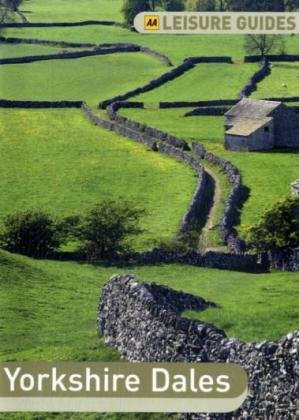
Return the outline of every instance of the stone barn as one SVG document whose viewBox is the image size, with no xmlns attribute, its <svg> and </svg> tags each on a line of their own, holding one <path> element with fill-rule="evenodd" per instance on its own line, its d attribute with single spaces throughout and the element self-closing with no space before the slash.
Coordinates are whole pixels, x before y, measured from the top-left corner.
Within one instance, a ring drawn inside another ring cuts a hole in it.
<svg viewBox="0 0 299 420">
<path fill-rule="evenodd" d="M 247 151 L 270 150 L 277 147 L 299 147 L 299 114 L 293 109 L 288 107 L 281 102 L 276 101 L 258 100 L 244 98 L 229 110 L 225 115 L 225 148 L 229 150 L 240 151 Z"/>
</svg>

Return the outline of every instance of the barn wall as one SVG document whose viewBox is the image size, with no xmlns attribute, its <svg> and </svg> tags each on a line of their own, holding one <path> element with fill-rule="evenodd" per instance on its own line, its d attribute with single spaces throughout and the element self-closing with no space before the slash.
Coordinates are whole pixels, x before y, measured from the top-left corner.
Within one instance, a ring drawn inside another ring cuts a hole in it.
<svg viewBox="0 0 299 420">
<path fill-rule="evenodd" d="M 275 120 L 275 147 L 299 147 L 299 114 L 293 110 L 284 106 L 278 109 L 273 115 Z"/>
</svg>

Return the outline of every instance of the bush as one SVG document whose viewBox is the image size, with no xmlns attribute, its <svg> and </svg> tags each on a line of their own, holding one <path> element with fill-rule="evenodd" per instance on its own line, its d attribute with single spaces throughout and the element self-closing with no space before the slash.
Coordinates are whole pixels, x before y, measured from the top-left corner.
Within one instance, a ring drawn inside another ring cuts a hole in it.
<svg viewBox="0 0 299 420">
<path fill-rule="evenodd" d="M 4 218 L 3 227 L 0 237 L 0 243 L 1 247 L 9 251 L 37 258 L 43 258 L 48 256 L 57 250 L 61 243 L 62 239 L 56 228 L 56 224 L 52 217 L 45 213 L 39 210 L 29 210 L 24 212 L 19 212 L 15 214 L 9 215 Z"/>
<path fill-rule="evenodd" d="M 294 248 L 299 246 L 299 197 L 293 197 L 287 199 L 284 201 L 277 204 L 263 216 L 259 224 L 249 229 L 247 239 L 249 247 L 259 252 L 280 249 Z"/>
<path fill-rule="evenodd" d="M 106 200 L 96 205 L 87 212 L 86 216 L 82 218 L 81 224 L 78 229 L 78 239 L 83 241 L 83 249 L 88 259 L 92 260 L 101 259 L 109 259 L 114 258 L 130 250 L 129 243 L 130 236 L 143 232 L 138 226 L 139 217 L 145 212 L 126 202 L 118 202 L 110 200 Z"/>
</svg>

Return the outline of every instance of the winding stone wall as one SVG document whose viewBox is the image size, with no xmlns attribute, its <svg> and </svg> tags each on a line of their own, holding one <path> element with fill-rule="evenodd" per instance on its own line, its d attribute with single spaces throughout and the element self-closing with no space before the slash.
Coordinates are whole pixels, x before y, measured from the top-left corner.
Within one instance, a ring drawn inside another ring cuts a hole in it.
<svg viewBox="0 0 299 420">
<path fill-rule="evenodd" d="M 225 332 L 209 324 L 182 318 L 181 314 L 185 309 L 200 310 L 216 305 L 204 299 L 154 284 L 139 283 L 133 275 L 113 276 L 103 289 L 99 304 L 98 321 L 98 330 L 104 337 L 106 343 L 114 347 L 129 361 L 154 362 L 216 362 L 240 364 L 247 372 L 249 379 L 249 394 L 242 407 L 232 414 L 183 416 L 187 418 L 210 419 L 271 419 L 292 420 L 296 418 L 299 387 L 298 355 L 299 337 L 298 331 L 287 335 L 277 342 L 266 341 L 255 343 L 245 343 L 237 339 L 227 338 Z"/>
<path fill-rule="evenodd" d="M 183 233 L 192 229 L 197 222 L 200 215 L 201 206 L 204 205 L 202 198 L 204 192 L 206 180 L 206 174 L 203 167 L 197 159 L 190 155 L 188 143 L 168 134 L 118 115 L 117 110 L 121 107 L 131 107 L 131 102 L 121 103 L 117 102 L 108 107 L 107 111 L 112 121 L 105 120 L 98 116 L 97 117 L 85 103 L 82 108 L 84 112 L 93 123 L 104 127 L 114 131 L 124 136 L 144 144 L 149 147 L 154 151 L 158 151 L 180 160 L 193 168 L 196 172 L 198 176 L 198 182 L 196 190 L 185 214 L 180 229 Z M 141 103 L 134 103 L 134 107 L 140 108 L 144 105 Z"/>
<path fill-rule="evenodd" d="M 244 188 L 242 184 L 241 176 L 237 168 L 231 163 L 214 155 L 206 150 L 203 145 L 196 143 L 192 143 L 192 153 L 201 159 L 205 159 L 217 166 L 227 174 L 228 181 L 233 185 L 225 204 L 225 208 L 223 216 L 220 222 L 220 230 L 222 238 L 232 253 L 239 254 L 244 254 L 246 249 L 246 245 L 244 241 L 237 237 L 237 233 L 234 227 L 236 225 L 240 207 L 244 200 Z M 134 103 L 133 107 L 143 108 L 142 102 L 133 103 L 131 102 L 117 102 L 110 105 L 107 109 L 108 114 L 110 118 L 128 129 L 148 134 L 151 139 L 156 138 L 162 143 L 154 145 L 160 151 L 167 150 L 169 154 L 182 160 L 179 149 L 189 150 L 188 144 L 184 141 L 159 130 L 147 126 L 117 114 L 118 110 L 123 107 L 130 108 Z M 202 198 L 206 183 L 205 170 L 201 171 L 202 182 L 198 185 L 191 209 L 189 208 L 187 214 L 192 214 L 191 218 L 183 218 L 188 221 L 187 226 L 183 222 L 182 231 L 186 231 L 192 226 L 191 219 L 200 214 L 200 210 L 202 205 Z M 189 164 L 190 154 L 185 153 L 184 161 Z M 168 147 L 163 143 L 167 143 L 173 147 Z"/>
<path fill-rule="evenodd" d="M 238 254 L 240 253 L 244 253 L 246 249 L 246 245 L 244 241 L 237 237 L 237 233 L 234 227 L 236 224 L 240 207 L 244 200 L 244 187 L 242 184 L 242 179 L 239 170 L 232 163 L 214 155 L 213 153 L 207 152 L 203 145 L 198 143 L 192 143 L 192 151 L 202 159 L 206 159 L 214 165 L 218 166 L 226 175 L 229 182 L 232 186 L 232 188 L 226 201 L 225 206 L 224 213 L 220 222 L 220 229 L 222 238 L 227 244 L 230 251 Z"/>
<path fill-rule="evenodd" d="M 257 85 L 268 76 L 269 76 L 271 72 L 270 64 L 269 59 L 265 58 L 261 61 L 260 65 L 260 69 L 252 76 L 247 84 L 240 93 L 238 97 L 239 99 L 250 96 L 253 92 L 257 90 Z"/>
</svg>

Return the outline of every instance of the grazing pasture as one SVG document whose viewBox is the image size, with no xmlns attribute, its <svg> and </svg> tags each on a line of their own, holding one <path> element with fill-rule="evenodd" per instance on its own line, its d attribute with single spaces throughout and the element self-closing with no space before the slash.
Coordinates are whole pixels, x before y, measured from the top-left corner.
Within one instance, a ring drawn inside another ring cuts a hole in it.
<svg viewBox="0 0 299 420">
<path fill-rule="evenodd" d="M 250 78 L 258 69 L 258 64 L 214 64 L 199 64 L 189 71 L 185 73 L 178 78 L 167 83 L 156 89 L 138 96 L 134 99 L 147 103 L 163 101 L 193 101 L 223 99 L 235 99 L 247 83 Z"/>
<path fill-rule="evenodd" d="M 30 22 L 78 22 L 88 20 L 106 20 L 121 21 L 122 19 L 121 13 L 122 1 L 120 0 L 84 0 L 84 2 L 72 2 L 57 0 L 51 0 L 51 2 L 46 2 L 42 0 L 31 0 L 29 1 L 25 1 L 21 7 L 21 9 Z"/>
<path fill-rule="evenodd" d="M 165 66 L 156 59 L 142 53 L 119 53 L 102 56 L 96 56 L 77 59 L 55 60 L 21 64 L 4 65 L 0 66 L 0 78 L 2 82 L 2 98 L 14 100 L 86 100 L 90 106 L 96 107 L 98 103 L 108 97 L 123 93 L 147 82 L 153 77 L 157 77 L 165 71 Z"/>
<path fill-rule="evenodd" d="M 279 62 L 275 62 L 271 64 L 271 72 L 270 76 L 264 79 L 258 86 L 258 90 L 254 92 L 253 97 L 260 98 L 275 97 L 282 98 L 284 97 L 299 96 L 299 63 Z"/>
<path fill-rule="evenodd" d="M 148 212 L 141 220 L 141 226 L 145 231 L 134 243 L 135 248 L 147 249 L 153 247 L 157 239 L 168 239 L 176 233 L 195 189 L 197 180 L 194 172 L 188 167 L 166 156 L 149 151 L 145 147 L 103 129 L 91 125 L 80 110 L 0 110 L 0 119 L 6 123 L 0 127 L 0 151 L 1 155 L 0 184 L 0 195 L 5 198 L 0 205 L 0 216 L 23 209 L 40 208 L 58 216 L 65 216 L 73 214 L 80 214 L 95 203 L 103 199 L 128 200 Z"/>
</svg>

